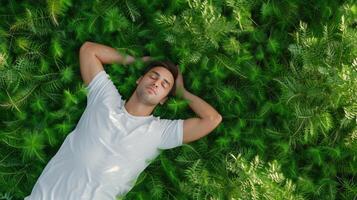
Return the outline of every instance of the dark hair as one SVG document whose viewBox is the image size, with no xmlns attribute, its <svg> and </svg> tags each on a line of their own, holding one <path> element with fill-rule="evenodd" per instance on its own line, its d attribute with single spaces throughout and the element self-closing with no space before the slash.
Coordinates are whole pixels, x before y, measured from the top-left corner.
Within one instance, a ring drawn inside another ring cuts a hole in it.
<svg viewBox="0 0 357 200">
<path fill-rule="evenodd" d="M 174 78 L 174 82 L 172 87 L 167 96 L 170 97 L 170 96 L 174 96 L 176 89 L 176 79 L 178 75 L 178 68 L 175 64 L 170 61 L 166 60 L 162 61 L 151 61 L 145 68 L 143 72 L 143 76 L 151 69 L 155 67 L 163 67 L 170 71 Z"/>
</svg>

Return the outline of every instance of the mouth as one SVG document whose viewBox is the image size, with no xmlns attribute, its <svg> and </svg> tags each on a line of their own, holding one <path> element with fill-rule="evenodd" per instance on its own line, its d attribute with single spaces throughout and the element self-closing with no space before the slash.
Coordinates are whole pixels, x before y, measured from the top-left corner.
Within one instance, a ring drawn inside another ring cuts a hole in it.
<svg viewBox="0 0 357 200">
<path fill-rule="evenodd" d="M 156 93 L 152 88 L 148 87 L 148 91 L 156 95 Z"/>
</svg>

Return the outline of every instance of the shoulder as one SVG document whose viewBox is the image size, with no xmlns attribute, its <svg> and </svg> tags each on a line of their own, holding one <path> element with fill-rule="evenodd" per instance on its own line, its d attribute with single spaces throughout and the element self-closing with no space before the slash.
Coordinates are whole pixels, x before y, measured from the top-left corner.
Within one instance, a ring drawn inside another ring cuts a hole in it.
<svg viewBox="0 0 357 200">
<path fill-rule="evenodd" d="M 162 118 L 159 116 L 155 116 L 153 120 L 154 121 L 164 130 L 168 128 L 170 129 L 177 128 L 177 126 L 183 125 L 183 121 L 185 120 L 181 119 L 170 119 Z"/>
</svg>

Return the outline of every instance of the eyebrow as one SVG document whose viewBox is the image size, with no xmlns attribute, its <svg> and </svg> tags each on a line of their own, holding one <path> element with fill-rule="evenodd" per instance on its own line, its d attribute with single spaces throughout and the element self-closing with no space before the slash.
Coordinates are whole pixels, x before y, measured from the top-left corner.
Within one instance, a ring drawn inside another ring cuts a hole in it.
<svg viewBox="0 0 357 200">
<path fill-rule="evenodd" d="M 159 76 L 160 78 L 160 74 L 157 72 L 153 70 L 150 72 L 152 72 Z M 171 85 L 169 81 L 166 81 L 168 80 L 164 78 L 164 80 L 168 85 L 169 83 L 169 87 Z"/>
</svg>

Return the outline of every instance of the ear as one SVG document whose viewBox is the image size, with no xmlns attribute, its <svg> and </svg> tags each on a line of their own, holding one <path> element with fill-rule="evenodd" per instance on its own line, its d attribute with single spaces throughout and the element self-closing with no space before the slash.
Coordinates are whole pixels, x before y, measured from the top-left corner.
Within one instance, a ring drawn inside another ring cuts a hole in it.
<svg viewBox="0 0 357 200">
<path fill-rule="evenodd" d="M 141 80 L 143 76 L 141 76 L 136 80 L 136 84 L 138 84 Z"/>
<path fill-rule="evenodd" d="M 167 95 L 166 97 L 162 99 L 159 103 L 162 105 L 165 103 L 168 98 Z"/>
</svg>

